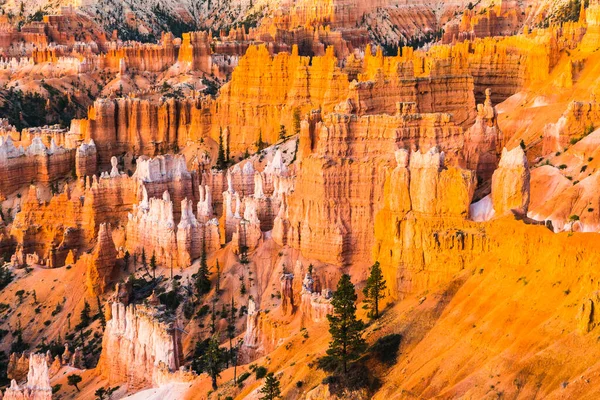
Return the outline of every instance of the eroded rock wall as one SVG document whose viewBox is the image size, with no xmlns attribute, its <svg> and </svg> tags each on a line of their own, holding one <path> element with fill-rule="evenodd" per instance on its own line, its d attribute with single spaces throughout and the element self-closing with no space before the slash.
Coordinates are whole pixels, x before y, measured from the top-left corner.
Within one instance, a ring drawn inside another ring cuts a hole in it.
<svg viewBox="0 0 600 400">
<path fill-rule="evenodd" d="M 165 372 L 175 373 L 180 367 L 182 360 L 181 332 L 173 322 L 156 310 L 145 306 L 132 304 L 127 306 L 119 302 L 111 303 L 111 310 L 104 334 L 102 345 L 102 351 L 98 367 L 99 372 L 111 385 L 127 384 L 129 391 L 135 391 L 158 384 L 164 378 Z"/>
</svg>

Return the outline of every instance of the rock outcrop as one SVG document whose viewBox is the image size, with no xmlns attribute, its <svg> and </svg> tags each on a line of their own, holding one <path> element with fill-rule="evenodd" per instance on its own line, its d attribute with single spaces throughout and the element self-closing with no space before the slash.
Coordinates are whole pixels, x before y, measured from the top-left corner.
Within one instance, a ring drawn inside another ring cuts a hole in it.
<svg viewBox="0 0 600 400">
<path fill-rule="evenodd" d="M 98 367 L 101 374 L 111 385 L 127 384 L 130 391 L 136 391 L 146 387 L 158 385 L 161 380 L 165 380 L 165 374 L 178 372 L 182 359 L 181 331 L 176 324 L 158 311 L 141 305 L 127 305 L 117 302 L 111 304 L 111 311 L 104 334 L 102 345 L 102 352 Z"/>
<path fill-rule="evenodd" d="M 90 296 L 98 296 L 105 293 L 106 289 L 116 265 L 117 251 L 114 244 L 111 233 L 111 229 L 109 224 L 101 224 L 98 232 L 97 243 L 94 250 L 91 255 L 84 255 L 79 261 L 86 264 L 86 283 Z"/>
<path fill-rule="evenodd" d="M 477 106 L 477 117 L 474 125 L 465 132 L 465 150 L 466 168 L 475 171 L 480 182 L 485 182 L 490 180 L 492 175 L 498 164 L 499 158 L 504 141 L 502 133 L 497 123 L 497 113 L 492 104 L 491 97 L 491 89 L 486 90 L 486 99 L 484 103 Z"/>
<path fill-rule="evenodd" d="M 54 182 L 70 173 L 75 161 L 75 150 L 57 146 L 54 139 L 48 149 L 39 136 L 35 137 L 28 147 L 15 147 L 11 135 L 0 138 L 0 191 L 5 194 L 9 194 L 29 183 L 36 182 L 47 184 Z"/>
<path fill-rule="evenodd" d="M 375 214 L 382 198 L 387 167 L 394 164 L 394 153 L 398 146 L 429 149 L 436 145 L 444 152 L 447 164 L 457 163 L 462 156 L 463 137 L 461 128 L 455 125 L 448 114 L 417 114 L 411 105 L 400 104 L 396 115 L 379 115 L 358 117 L 344 114 L 332 114 L 325 116 L 323 121 L 316 115 L 313 124 L 304 124 L 301 132 L 298 157 L 301 163 L 293 193 L 286 197 L 288 221 L 277 220 L 278 228 L 288 225 L 289 229 L 285 234 L 278 231 L 276 237 L 287 236 L 286 243 L 325 262 L 336 264 L 349 264 L 355 262 L 368 262 L 374 244 L 372 235 L 366 233 L 373 231 Z M 423 195 L 429 199 L 416 199 L 415 210 L 425 213 L 435 213 L 441 210 L 446 210 L 459 215 L 466 214 L 474 186 L 461 184 L 453 189 L 453 194 L 441 199 L 436 198 L 436 192 L 445 195 L 447 189 L 438 189 L 437 184 L 450 188 L 447 182 L 456 179 L 461 182 L 474 180 L 474 176 L 468 172 L 455 169 L 442 170 L 442 154 L 414 156 L 415 177 L 412 192 L 414 196 Z M 451 201 L 453 195 L 461 195 L 460 200 Z M 419 188 L 417 181 L 428 187 Z"/>
<path fill-rule="evenodd" d="M 43 354 L 36 354 L 32 353 L 29 358 L 29 370 L 27 376 L 27 382 L 21 388 L 14 379 L 11 382 L 11 386 L 5 391 L 3 399 L 14 400 L 52 400 L 52 388 L 50 384 L 49 370 L 46 358 Z"/>
<path fill-rule="evenodd" d="M 147 258 L 154 256 L 159 264 L 171 268 L 178 266 L 182 268 L 191 265 L 192 260 L 200 257 L 202 251 L 210 252 L 220 247 L 219 226 L 217 219 L 209 218 L 204 214 L 200 216 L 200 222 L 193 213 L 191 200 L 184 199 L 181 203 L 181 220 L 176 226 L 174 220 L 173 205 L 168 191 L 164 191 L 162 199 L 154 198 L 149 199 L 144 187 L 142 201 L 133 207 L 133 211 L 129 214 L 126 230 L 127 247 L 131 254 L 140 254 L 145 253 Z"/>
<path fill-rule="evenodd" d="M 519 145 L 513 149 L 509 151 L 504 147 L 498 168 L 494 173 L 492 179 L 492 201 L 495 212 L 500 215 L 510 211 L 513 211 L 523 215 L 527 214 L 529 204 L 530 188 L 530 174 L 527 159 L 523 150 Z"/>
</svg>

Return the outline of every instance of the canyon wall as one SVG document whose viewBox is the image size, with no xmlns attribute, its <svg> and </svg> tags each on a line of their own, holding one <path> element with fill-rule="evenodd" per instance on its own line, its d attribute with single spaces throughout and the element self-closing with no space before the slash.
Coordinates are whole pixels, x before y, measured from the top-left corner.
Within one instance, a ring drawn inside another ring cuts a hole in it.
<svg viewBox="0 0 600 400">
<path fill-rule="evenodd" d="M 82 257 L 79 261 L 86 264 L 86 283 L 90 296 L 98 296 L 103 294 L 107 291 L 107 287 L 116 266 L 117 252 L 112 237 L 111 227 L 105 223 L 102 223 L 98 231 L 97 242 L 93 252 Z"/>
<path fill-rule="evenodd" d="M 397 101 L 414 102 L 419 113 L 451 113 L 456 124 L 469 128 L 476 119 L 475 100 L 485 101 L 485 88 L 492 88 L 492 101 L 499 102 L 516 92 L 528 82 L 544 81 L 557 61 L 559 50 L 565 43 L 557 44 L 554 37 L 560 33 L 538 31 L 514 37 L 477 39 L 450 46 L 434 46 L 424 52 L 405 47 L 397 57 L 384 57 L 381 50 L 374 52 L 368 45 L 362 58 L 350 53 L 343 64 L 335 55 L 335 47 L 328 47 L 320 56 L 308 57 L 299 55 L 298 46 L 293 46 L 291 52 L 271 53 L 266 45 L 248 46 L 245 55 L 238 60 L 230 81 L 223 86 L 217 99 L 197 98 L 183 100 L 163 99 L 156 101 L 135 98 L 99 100 L 89 109 L 87 119 L 73 121 L 71 135 L 87 142 L 92 139 L 96 143 L 98 163 L 105 168 L 111 156 L 127 152 L 153 156 L 175 148 L 183 148 L 189 142 L 210 137 L 217 142 L 221 134 L 232 154 L 254 149 L 259 139 L 267 143 L 277 143 L 283 126 L 287 135 L 298 134 L 298 121 L 313 109 L 320 109 L 324 114 L 342 107 L 342 111 L 359 115 L 395 114 Z M 195 64 L 194 45 L 187 50 L 187 41 L 194 42 L 197 34 L 185 38 L 179 62 Z"/>
<path fill-rule="evenodd" d="M 98 99 L 89 110 L 87 119 L 74 121 L 71 126 L 71 133 L 80 137 L 87 142 L 92 139 L 96 145 L 99 166 L 108 167 L 111 156 L 128 152 L 137 155 L 147 155 L 152 156 L 171 150 L 175 147 L 184 148 L 188 140 L 194 140 L 207 135 L 207 127 L 210 121 L 210 115 L 206 106 L 201 99 L 188 99 L 179 101 L 172 98 L 168 99 L 162 99 L 158 102 L 131 98 L 125 99 Z"/>
<path fill-rule="evenodd" d="M 56 181 L 66 175 L 71 173 L 75 160 L 75 150 L 59 147 L 53 140 L 49 149 L 46 147 L 40 137 L 35 137 L 27 148 L 15 147 L 12 137 L 7 135 L 0 140 L 0 191 L 5 194 L 9 194 L 29 183 L 38 182 L 48 184 Z"/>
<path fill-rule="evenodd" d="M 386 170 L 394 164 L 394 154 L 398 147 L 428 150 L 436 145 L 445 152 L 448 162 L 457 164 L 462 157 L 463 138 L 462 129 L 455 125 L 449 114 L 418 114 L 410 104 L 398 106 L 399 112 L 394 115 L 357 116 L 340 114 L 328 114 L 321 122 L 319 114 L 314 114 L 314 121 L 303 123 L 300 137 L 298 158 L 300 165 L 294 192 L 286 197 L 288 221 L 287 243 L 325 262 L 336 264 L 350 264 L 358 262 L 369 262 L 373 245 L 373 231 L 375 214 L 382 203 Z"/>
</svg>

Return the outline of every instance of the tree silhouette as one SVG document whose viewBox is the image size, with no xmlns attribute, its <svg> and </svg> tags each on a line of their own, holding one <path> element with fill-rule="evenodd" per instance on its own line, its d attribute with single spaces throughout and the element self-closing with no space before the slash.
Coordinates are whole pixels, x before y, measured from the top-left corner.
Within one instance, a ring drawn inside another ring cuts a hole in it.
<svg viewBox="0 0 600 400">
<path fill-rule="evenodd" d="M 379 301 L 385 298 L 386 282 L 383 277 L 379 262 L 377 260 L 371 268 L 370 274 L 367 280 L 366 287 L 362 290 L 365 297 L 365 309 L 369 309 L 369 317 L 375 319 L 379 317 Z"/>
<path fill-rule="evenodd" d="M 266 375 L 265 383 L 261 389 L 260 389 L 259 393 L 263 395 L 259 400 L 273 400 L 281 397 L 280 383 L 278 379 L 274 376 L 275 375 L 271 372 Z"/>
<path fill-rule="evenodd" d="M 331 302 L 334 309 L 332 314 L 327 315 L 329 322 L 329 331 L 332 337 L 327 354 L 331 356 L 343 364 L 344 373 L 347 373 L 347 362 L 358 357 L 364 350 L 366 345 L 362 335 L 364 328 L 364 323 L 356 318 L 356 307 L 355 303 L 357 299 L 354 286 L 349 275 L 344 273 L 339 281 Z"/>
<path fill-rule="evenodd" d="M 200 264 L 200 267 L 196 275 L 195 282 L 195 286 L 196 292 L 198 297 L 201 297 L 209 292 L 211 287 L 211 282 L 209 277 L 211 273 L 210 272 L 207 263 L 206 256 L 206 252 L 203 247 Z"/>
<path fill-rule="evenodd" d="M 68 385 L 73 386 L 77 389 L 78 392 L 80 392 L 80 388 L 79 390 L 78 385 L 82 380 L 82 376 L 76 374 L 72 374 L 67 377 L 68 381 Z"/>
</svg>

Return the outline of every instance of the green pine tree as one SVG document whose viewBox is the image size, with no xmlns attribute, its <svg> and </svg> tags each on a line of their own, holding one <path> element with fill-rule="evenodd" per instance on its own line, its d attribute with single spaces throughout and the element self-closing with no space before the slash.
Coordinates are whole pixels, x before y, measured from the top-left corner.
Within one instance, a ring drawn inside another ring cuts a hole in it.
<svg viewBox="0 0 600 400">
<path fill-rule="evenodd" d="M 82 377 L 79 375 L 75 374 L 67 375 L 68 385 L 73 386 L 77 389 L 78 393 L 80 390 L 78 387 L 78 384 L 82 381 Z"/>
<path fill-rule="evenodd" d="M 211 322 L 211 334 L 215 334 L 216 332 L 216 304 L 217 300 L 215 296 L 212 301 L 212 305 Z"/>
<path fill-rule="evenodd" d="M 124 260 L 125 267 L 125 271 L 127 271 L 129 266 L 130 255 L 129 251 L 126 250 L 123 258 Z"/>
<path fill-rule="evenodd" d="M 227 366 L 229 366 L 229 360 L 233 360 L 233 339 L 235 336 L 235 304 L 233 294 L 231 300 L 231 311 L 229 316 L 227 330 L 229 341 L 229 355 L 227 363 Z"/>
<path fill-rule="evenodd" d="M 227 165 L 225 156 L 225 152 L 223 142 L 222 128 L 219 128 L 219 143 L 217 159 L 216 163 L 216 167 L 218 170 L 222 170 L 226 169 Z"/>
<path fill-rule="evenodd" d="M 362 290 L 365 297 L 364 304 L 365 302 L 364 308 L 370 310 L 368 314 L 370 318 L 374 318 L 375 319 L 379 317 L 379 304 L 381 300 L 385 298 L 386 282 L 383 277 L 379 262 L 377 261 L 372 266 L 365 288 Z"/>
<path fill-rule="evenodd" d="M 287 135 L 286 129 L 284 125 L 280 125 L 279 140 L 285 140 Z"/>
<path fill-rule="evenodd" d="M 225 159 L 228 164 L 230 161 L 230 152 L 229 139 L 228 137 L 227 143 L 223 144 L 225 145 Z"/>
<path fill-rule="evenodd" d="M 152 271 L 153 275 L 152 277 L 154 282 L 156 279 L 156 275 L 157 261 L 156 256 L 154 251 L 153 254 L 150 260 L 150 267 Z"/>
<path fill-rule="evenodd" d="M 220 291 L 220 284 L 221 272 L 219 262 L 217 258 L 216 263 L 216 275 L 217 273 L 216 280 L 216 293 L 218 294 Z"/>
<path fill-rule="evenodd" d="M 332 337 L 327 354 L 333 357 L 343 364 L 344 373 L 347 373 L 347 365 L 348 361 L 356 358 L 364 351 L 366 345 L 362 335 L 365 326 L 362 321 L 356 319 L 356 307 L 355 303 L 357 299 L 354 286 L 349 275 L 344 273 L 339 281 L 331 302 L 334 308 L 333 313 L 327 316 L 330 325 L 329 330 Z"/>
<path fill-rule="evenodd" d="M 96 296 L 97 301 L 98 313 L 98 317 L 99 317 L 102 328 L 105 328 L 106 326 L 106 320 L 103 307 L 102 306 L 99 296 Z"/>
<path fill-rule="evenodd" d="M 274 400 L 281 397 L 280 383 L 278 379 L 274 375 L 271 371 L 267 375 L 265 379 L 265 383 L 259 392 L 262 396 L 259 400 Z"/>
<path fill-rule="evenodd" d="M 210 272 L 207 263 L 206 256 L 206 252 L 204 248 L 203 248 L 201 256 L 200 267 L 196 275 L 195 283 L 195 287 L 196 291 L 198 297 L 201 297 L 209 292 L 211 287 L 211 282 L 209 277 L 211 273 Z"/>
<path fill-rule="evenodd" d="M 259 135 L 258 139 L 256 143 L 257 151 L 259 151 L 259 152 L 265 148 L 265 144 L 263 141 L 262 133 L 262 129 L 259 129 Z"/>
<path fill-rule="evenodd" d="M 89 304 L 86 299 L 85 301 L 84 299 L 84 306 L 80 314 L 80 326 L 85 327 L 86 327 L 90 324 L 91 320 L 91 315 L 90 317 L 91 309 Z"/>
<path fill-rule="evenodd" d="M 218 388 L 216 379 L 220 377 L 220 373 L 223 369 L 223 355 L 218 342 L 217 336 L 213 335 L 208 343 L 208 347 L 203 357 L 204 364 L 205 370 L 211 378 L 212 382 L 212 387 L 214 391 Z"/>
</svg>

